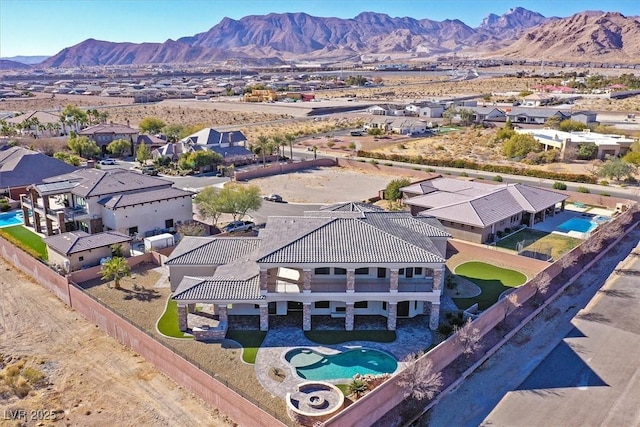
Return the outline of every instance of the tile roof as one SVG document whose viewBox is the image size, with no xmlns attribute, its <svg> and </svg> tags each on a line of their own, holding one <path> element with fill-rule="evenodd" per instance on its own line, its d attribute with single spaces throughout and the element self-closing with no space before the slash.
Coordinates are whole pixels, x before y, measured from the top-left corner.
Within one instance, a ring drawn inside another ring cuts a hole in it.
<svg viewBox="0 0 640 427">
<path fill-rule="evenodd" d="M 85 197 L 100 196 L 151 189 L 168 188 L 174 184 L 170 181 L 165 179 L 142 174 L 135 172 L 117 168 L 106 170 L 88 168 L 84 169 L 79 169 L 69 174 L 54 176 L 45 180 L 45 182 L 50 183 L 60 181 L 68 181 L 80 183 L 72 191 L 73 194 L 79 195 Z"/>
<path fill-rule="evenodd" d="M 246 141 L 247 139 L 241 131 L 231 131 L 219 132 L 212 128 L 205 128 L 181 140 L 180 142 L 199 145 L 220 145 L 224 143 L 233 144 Z"/>
<path fill-rule="evenodd" d="M 342 263 L 346 261 L 352 263 L 383 263 L 406 262 L 428 263 L 445 261 L 437 251 L 433 253 L 369 224 L 354 218 L 335 218 L 326 224 L 271 252 L 262 255 L 256 262 L 261 263 Z"/>
<path fill-rule="evenodd" d="M 359 202 L 346 202 L 344 203 L 340 203 L 324 206 L 320 208 L 320 211 L 328 211 L 337 212 L 341 211 L 352 212 L 386 212 L 383 208 L 370 204 Z"/>
<path fill-rule="evenodd" d="M 83 231 L 70 232 L 54 235 L 43 238 L 48 247 L 62 254 L 66 255 L 109 246 L 120 243 L 131 241 L 131 237 L 116 231 L 110 231 L 94 234 L 89 234 Z"/>
<path fill-rule="evenodd" d="M 188 197 L 190 198 L 194 193 L 193 192 L 171 187 L 172 188 L 163 188 L 154 190 L 131 193 L 119 194 L 106 197 L 98 201 L 98 203 L 110 209 L 116 209 L 139 204 L 172 199 L 175 198 Z"/>
<path fill-rule="evenodd" d="M 179 243 L 165 263 L 168 265 L 220 265 L 229 263 L 258 249 L 261 243 L 261 239 L 253 237 L 195 237 L 185 236 Z"/>
<path fill-rule="evenodd" d="M 511 194 L 521 205 L 527 211 L 536 212 L 567 199 L 569 197 L 562 193 L 522 184 L 517 185 L 513 184 L 509 184 L 508 189 Z"/>
<path fill-rule="evenodd" d="M 225 279 L 218 279 L 214 277 L 193 277 L 185 276 L 178 286 L 172 298 L 178 301 L 191 301 L 195 300 L 204 301 L 211 300 L 215 301 L 226 300 L 236 301 L 251 300 L 261 301 L 265 297 L 261 295 L 258 276 L 256 275 L 250 279 L 241 281 Z"/>
<path fill-rule="evenodd" d="M 11 147 L 5 150 L 0 150 L 0 188 L 4 189 L 18 187 L 27 186 L 33 184 L 39 184 L 54 176 L 70 173 L 77 170 L 78 168 L 62 161 L 38 152 L 19 147 Z"/>
<path fill-rule="evenodd" d="M 126 125 L 114 123 L 102 123 L 96 125 L 85 128 L 78 132 L 78 135 L 85 135 L 108 134 L 137 134 L 139 131 L 130 127 Z"/>
<path fill-rule="evenodd" d="M 31 111 L 31 112 L 10 118 L 5 120 L 8 123 L 17 124 L 32 118 L 36 118 L 40 124 L 56 123 L 60 123 L 60 116 L 58 115 L 43 111 Z"/>
</svg>

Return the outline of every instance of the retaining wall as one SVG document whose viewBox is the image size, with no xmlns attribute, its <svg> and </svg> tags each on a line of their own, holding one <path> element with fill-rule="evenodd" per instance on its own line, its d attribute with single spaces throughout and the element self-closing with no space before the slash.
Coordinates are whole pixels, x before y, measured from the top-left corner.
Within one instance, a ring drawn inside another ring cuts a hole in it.
<svg viewBox="0 0 640 427">
<path fill-rule="evenodd" d="M 233 178 L 237 181 L 249 180 L 261 177 L 283 174 L 294 172 L 301 170 L 319 167 L 327 167 L 336 166 L 336 160 L 327 158 L 320 158 L 322 159 L 308 160 L 297 162 L 272 164 L 266 167 L 262 167 L 250 170 L 238 172 L 236 171 Z"/>
</svg>

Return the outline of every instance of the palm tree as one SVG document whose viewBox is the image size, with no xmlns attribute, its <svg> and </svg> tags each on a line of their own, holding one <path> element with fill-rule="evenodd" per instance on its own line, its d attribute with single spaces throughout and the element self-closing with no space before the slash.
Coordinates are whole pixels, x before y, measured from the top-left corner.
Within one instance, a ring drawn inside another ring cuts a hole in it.
<svg viewBox="0 0 640 427">
<path fill-rule="evenodd" d="M 263 135 L 259 135 L 257 139 L 257 143 L 260 148 L 260 151 L 262 155 L 263 163 L 263 167 L 266 167 L 266 153 L 267 147 L 269 144 L 269 138 Z"/>
<path fill-rule="evenodd" d="M 296 138 L 294 134 L 288 133 L 284 135 L 284 137 L 289 146 L 290 152 L 290 159 L 293 160 L 293 142 L 294 144 Z"/>
<path fill-rule="evenodd" d="M 114 289 L 120 289 L 120 279 L 126 276 L 130 276 L 130 269 L 128 264 L 125 258 L 121 257 L 113 257 L 102 265 L 101 271 L 103 280 L 114 280 Z"/>
<path fill-rule="evenodd" d="M 272 142 L 275 147 L 276 147 L 278 154 L 279 158 L 280 156 L 280 150 L 281 146 L 283 149 L 286 144 L 283 139 L 283 137 L 279 135 L 274 135 L 272 138 Z M 281 158 L 282 157 L 284 157 L 284 148 L 283 150 Z"/>
<path fill-rule="evenodd" d="M 366 382 L 360 379 L 353 379 L 351 383 L 349 383 L 347 388 L 349 393 L 355 395 L 356 399 L 360 398 L 366 392 L 368 387 Z"/>
</svg>

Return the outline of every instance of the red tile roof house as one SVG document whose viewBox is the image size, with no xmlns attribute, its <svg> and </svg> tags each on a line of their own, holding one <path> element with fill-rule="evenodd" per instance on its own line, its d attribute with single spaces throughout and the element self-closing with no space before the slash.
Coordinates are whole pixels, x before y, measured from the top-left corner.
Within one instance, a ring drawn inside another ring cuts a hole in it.
<svg viewBox="0 0 640 427">
<path fill-rule="evenodd" d="M 101 149 L 103 155 L 108 154 L 107 147 L 113 140 L 123 139 L 131 142 L 131 149 L 129 155 L 134 155 L 134 142 L 136 142 L 139 132 L 138 130 L 125 125 L 113 123 L 103 123 L 88 127 L 78 132 L 78 135 L 87 137 L 95 142 Z"/>
<path fill-rule="evenodd" d="M 498 233 L 502 233 L 505 229 L 517 227 L 523 224 L 530 227 L 549 216 L 555 215 L 557 208 L 564 210 L 565 201 L 570 197 L 561 193 L 522 184 L 491 184 L 448 178 L 435 178 L 410 185 L 401 189 L 405 205 L 409 206 L 413 215 L 436 217 L 453 237 L 477 243 L 492 242 Z"/>
<path fill-rule="evenodd" d="M 254 316 L 261 330 L 269 329 L 269 317 L 302 312 L 302 329 L 311 330 L 314 321 L 322 323 L 322 317 L 344 319 L 345 330 L 353 330 L 355 317 L 386 316 L 388 329 L 395 330 L 398 317 L 430 316 L 430 328 L 437 329 L 440 306 L 440 295 L 444 280 L 446 245 L 450 235 L 435 218 L 413 217 L 408 212 L 386 212 L 372 205 L 345 203 L 317 212 L 307 212 L 304 217 L 270 217 L 257 237 L 184 237 L 166 262 L 170 270 L 170 281 L 174 300 L 178 303 L 180 329 L 189 330 L 188 312 L 194 312 L 196 304 L 212 304 L 221 324 L 203 339 L 222 338 L 226 330 L 230 315 Z"/>
</svg>

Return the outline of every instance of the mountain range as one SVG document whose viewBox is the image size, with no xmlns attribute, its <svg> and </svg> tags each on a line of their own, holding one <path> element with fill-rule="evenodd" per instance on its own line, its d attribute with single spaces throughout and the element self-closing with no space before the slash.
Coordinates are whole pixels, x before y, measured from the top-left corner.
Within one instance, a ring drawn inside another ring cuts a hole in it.
<svg viewBox="0 0 640 427">
<path fill-rule="evenodd" d="M 115 43 L 90 39 L 65 49 L 42 62 L 38 67 L 67 67 L 109 65 L 133 65 L 155 63 L 202 63 L 231 60 L 248 65 L 275 65 L 290 61 L 342 61 L 371 57 L 379 59 L 392 58 L 430 58 L 453 54 L 474 58 L 502 57 L 524 59 L 609 62 L 637 62 L 640 57 L 640 23 L 637 17 L 627 17 L 615 12 L 590 11 L 579 13 L 567 18 L 546 17 L 518 6 L 500 16 L 489 14 L 476 29 L 457 19 L 440 21 L 406 17 L 394 18 L 382 13 L 364 12 L 351 19 L 314 17 L 305 13 L 290 13 L 247 16 L 238 20 L 226 18 L 206 32 L 161 43 Z"/>
</svg>

